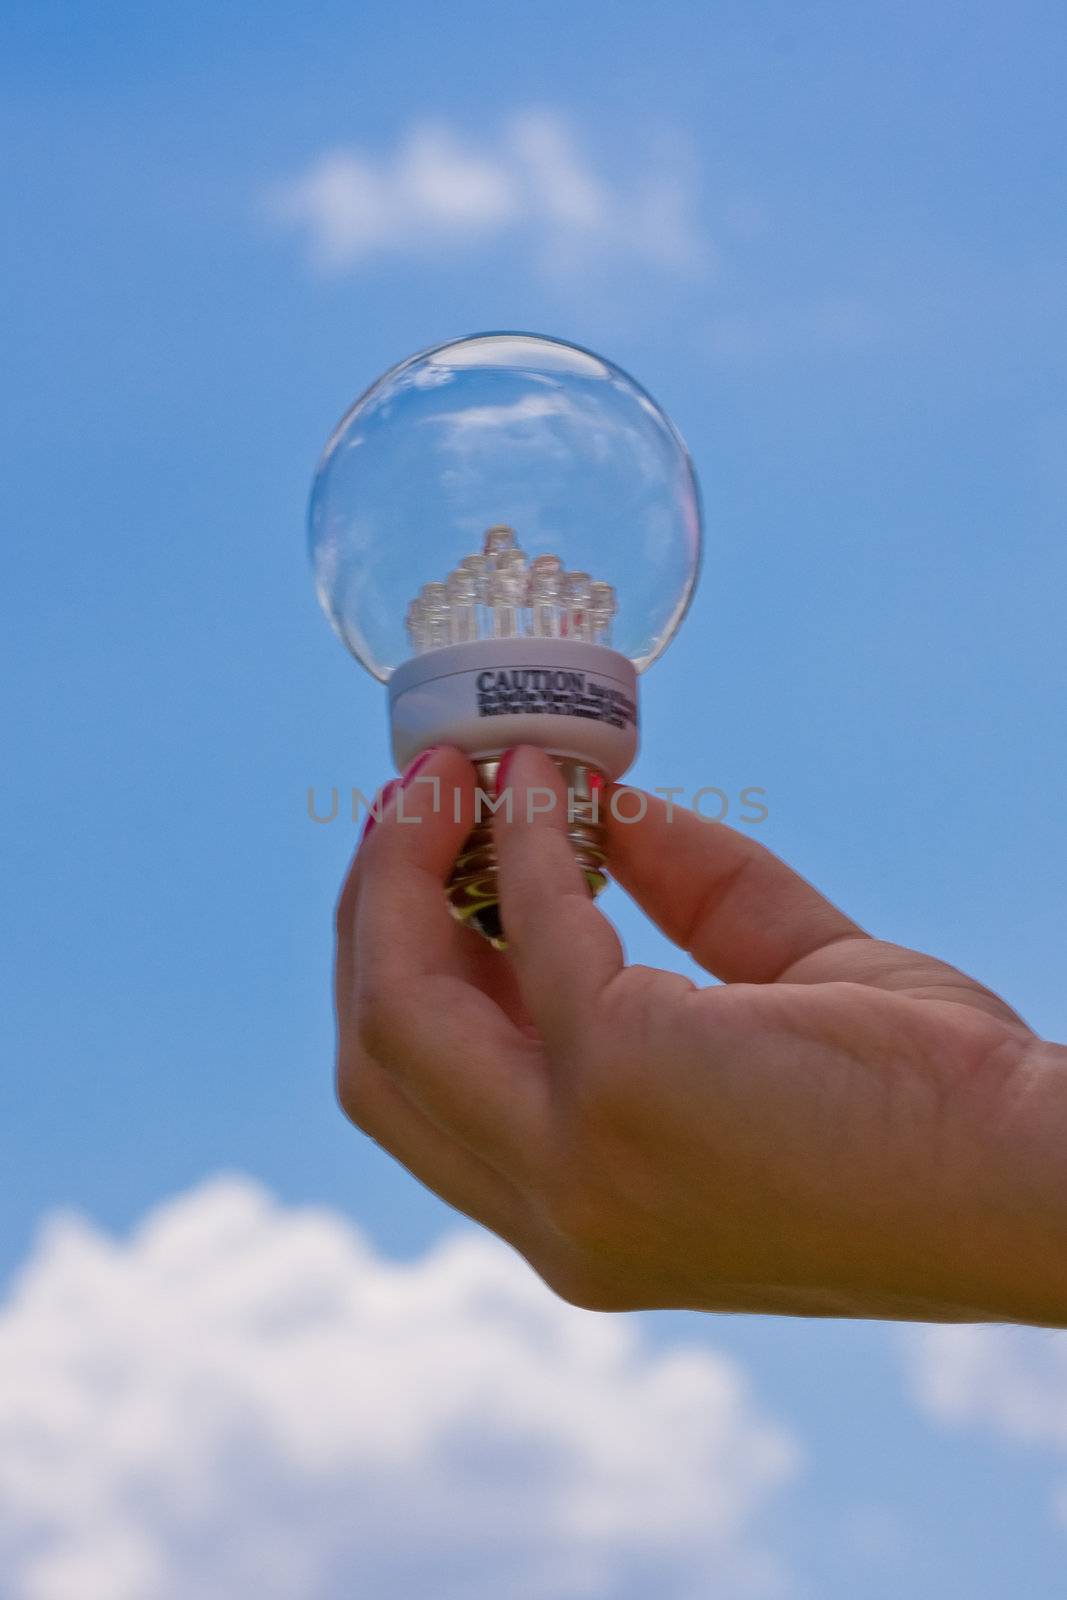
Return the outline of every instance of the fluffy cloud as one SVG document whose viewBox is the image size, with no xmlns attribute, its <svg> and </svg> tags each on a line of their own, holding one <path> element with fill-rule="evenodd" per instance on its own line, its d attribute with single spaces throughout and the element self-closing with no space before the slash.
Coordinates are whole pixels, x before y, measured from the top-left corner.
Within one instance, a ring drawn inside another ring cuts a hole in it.
<svg viewBox="0 0 1067 1600">
<path fill-rule="evenodd" d="M 352 1595 L 468 1600 L 501 1593 L 513 1600 L 632 1600 L 651 1593 L 673 1600 L 765 1592 L 776 1587 L 776 1571 L 757 1534 L 767 1496 L 794 1471 L 798 1452 L 785 1432 L 759 1414 L 735 1365 L 709 1350 L 652 1350 L 629 1320 L 584 1314 L 555 1300 L 505 1247 L 472 1232 L 459 1233 L 413 1264 L 383 1260 L 345 1219 L 329 1211 L 284 1209 L 250 1181 L 217 1180 L 150 1213 L 128 1241 L 115 1241 L 72 1217 L 49 1224 L 0 1312 L 0 1576 L 5 1600 L 234 1600 L 351 1600 Z"/>
<path fill-rule="evenodd" d="M 1067 1336 L 1049 1330 L 963 1325 L 923 1327 L 906 1336 L 914 1395 L 923 1411 L 941 1423 L 955 1426 L 978 1425 L 1023 1442 L 1048 1444 L 1067 1451 Z"/>
<path fill-rule="evenodd" d="M 1067 1335 L 1046 1329 L 968 1326 L 923 1327 L 904 1336 L 913 1395 L 921 1410 L 944 1426 L 978 1428 L 1021 1443 L 1067 1453 Z M 1067 1526 L 1067 1487 L 1063 1485 L 1052 1498 L 1053 1514 Z"/>
<path fill-rule="evenodd" d="M 313 266 L 330 273 L 348 269 L 370 256 L 389 251 L 418 252 L 514 234 L 525 240 L 542 269 L 567 270 L 598 249 L 640 257 L 671 269 L 692 268 L 707 258 L 693 223 L 694 202 L 689 174 L 677 157 L 621 186 L 592 171 L 565 120 L 554 114 L 528 112 L 510 120 L 499 139 L 479 145 L 465 142 L 445 125 L 414 126 L 391 154 L 378 157 L 354 148 L 334 149 L 319 156 L 303 173 L 274 186 L 265 199 L 269 216 L 305 236 Z"/>
</svg>

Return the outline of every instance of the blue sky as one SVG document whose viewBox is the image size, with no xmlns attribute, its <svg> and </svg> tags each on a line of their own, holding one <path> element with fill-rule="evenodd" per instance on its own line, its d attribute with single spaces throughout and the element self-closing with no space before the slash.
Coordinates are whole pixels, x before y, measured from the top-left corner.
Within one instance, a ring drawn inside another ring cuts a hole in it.
<svg viewBox="0 0 1067 1600">
<path fill-rule="evenodd" d="M 123 1238 L 171 1196 L 210 1233 L 260 1189 L 199 1189 L 215 1173 L 244 1174 L 274 1199 L 278 1231 L 307 1204 L 357 1226 L 379 1270 L 429 1271 L 455 1222 L 443 1208 L 342 1124 L 331 1093 L 330 909 L 356 830 L 306 814 L 308 785 L 372 787 L 388 775 L 383 692 L 348 659 L 316 608 L 303 547 L 306 498 L 316 457 L 340 412 L 381 370 L 424 344 L 509 325 L 576 339 L 631 370 L 667 409 L 691 446 L 708 523 L 702 590 L 678 640 L 644 683 L 643 782 L 767 790 L 763 837 L 874 931 L 951 959 L 1002 991 L 1042 1033 L 1065 1040 L 1064 502 L 1067 494 L 1063 89 L 1067 23 L 1055 4 L 33 5 L 9 7 L 1 56 L 4 839 L 0 1271 L 66 1272 L 36 1243 L 41 1218 L 59 1207 Z M 994 1597 L 1057 1591 L 1067 1554 L 1067 1388 L 1055 1335 L 1020 1336 L 972 1347 L 889 1329 L 670 1316 L 633 1319 L 648 1370 L 676 1345 L 731 1365 L 755 1407 L 793 1442 L 781 1482 L 753 1466 L 751 1494 L 730 1537 L 738 1584 L 772 1560 L 784 1593 Z M 687 1595 L 689 1579 L 636 1561 L 611 1579 L 611 1600 Z M 676 958 L 614 891 L 607 901 L 636 960 Z M 148 1247 L 117 1247 L 135 1285 Z"/>
</svg>

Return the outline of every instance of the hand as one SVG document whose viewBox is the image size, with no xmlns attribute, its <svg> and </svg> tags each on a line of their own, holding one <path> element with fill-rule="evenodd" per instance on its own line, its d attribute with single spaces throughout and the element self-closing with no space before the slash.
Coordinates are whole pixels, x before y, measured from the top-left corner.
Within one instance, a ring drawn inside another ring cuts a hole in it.
<svg viewBox="0 0 1067 1600">
<path fill-rule="evenodd" d="M 442 888 L 472 820 L 475 775 L 465 758 L 449 748 L 432 752 L 418 778 L 440 780 L 440 806 L 429 781 L 405 786 L 402 822 L 391 804 L 359 850 L 337 909 L 338 1094 L 346 1114 L 438 1194 L 512 1243 L 556 1292 L 576 1304 L 602 1309 L 657 1307 L 827 1315 L 1067 1322 L 1067 1210 L 1059 1176 L 1067 1124 L 1067 1052 L 1043 1045 L 1001 999 L 941 961 L 874 940 L 752 839 L 650 798 L 643 821 L 608 824 L 612 873 L 669 937 L 724 983 L 699 989 L 679 974 L 627 965 L 616 932 L 590 899 L 564 834 L 565 804 L 557 768 L 539 752 L 521 748 L 508 765 L 514 820 L 495 819 L 502 907 L 510 948 L 503 956 L 449 916 Z M 556 790 L 556 810 L 526 820 L 529 785 Z"/>
</svg>

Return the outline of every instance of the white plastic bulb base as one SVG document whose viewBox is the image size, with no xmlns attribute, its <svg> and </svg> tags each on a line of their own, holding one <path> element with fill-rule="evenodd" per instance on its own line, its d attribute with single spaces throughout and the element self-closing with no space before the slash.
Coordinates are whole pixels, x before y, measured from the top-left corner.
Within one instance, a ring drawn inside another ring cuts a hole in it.
<svg viewBox="0 0 1067 1600">
<path fill-rule="evenodd" d="M 406 661 L 388 681 L 393 755 L 400 771 L 431 746 L 449 743 L 463 751 L 477 765 L 480 788 L 499 805 L 495 790 L 496 766 L 504 752 L 520 743 L 539 747 L 557 760 L 567 793 L 567 832 L 592 893 L 604 886 L 604 851 L 600 808 L 602 784 L 619 779 L 631 764 L 637 751 L 637 673 L 631 660 L 608 647 L 571 638 L 514 637 L 476 640 L 437 648 Z M 447 891 L 452 912 L 501 948 L 505 942 L 498 904 L 491 806 L 486 804 L 456 863 Z"/>
</svg>

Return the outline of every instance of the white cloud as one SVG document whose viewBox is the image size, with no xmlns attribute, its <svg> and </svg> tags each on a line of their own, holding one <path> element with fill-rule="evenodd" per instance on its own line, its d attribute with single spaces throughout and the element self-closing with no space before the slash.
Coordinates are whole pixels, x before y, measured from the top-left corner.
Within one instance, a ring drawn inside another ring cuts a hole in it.
<svg viewBox="0 0 1067 1600">
<path fill-rule="evenodd" d="M 554 272 L 574 270 L 594 251 L 640 258 L 670 269 L 690 270 L 709 259 L 695 223 L 695 187 L 683 161 L 663 160 L 621 184 L 593 171 L 566 121 L 555 113 L 528 111 L 511 119 L 499 138 L 476 145 L 439 123 L 412 127 L 392 153 L 376 157 L 359 149 L 339 148 L 320 155 L 303 173 L 275 185 L 266 196 L 267 213 L 278 223 L 304 235 L 313 266 L 328 273 L 350 269 L 373 255 L 389 252 L 417 253 L 515 235 L 528 245 L 539 268 Z"/>
<path fill-rule="evenodd" d="M 1067 1453 L 1067 1334 L 1043 1329 L 963 1325 L 925 1327 L 911 1331 L 904 1337 L 913 1396 L 921 1411 L 945 1427 L 976 1428 L 1024 1445 Z M 1053 1516 L 1067 1524 L 1067 1485 L 1052 1497 Z"/>
<path fill-rule="evenodd" d="M 759 1517 L 770 1493 L 796 1469 L 797 1449 L 783 1430 L 759 1414 L 735 1365 L 709 1350 L 652 1350 L 631 1321 L 576 1311 L 553 1298 L 518 1258 L 484 1235 L 460 1233 L 409 1265 L 382 1260 L 348 1222 L 330 1211 L 285 1209 L 247 1180 L 217 1180 L 150 1213 L 127 1242 L 114 1241 L 75 1217 L 50 1224 L 0 1312 L 0 1585 L 6 1600 L 229 1600 L 249 1594 L 260 1600 L 475 1599 L 502 1593 L 512 1600 L 632 1600 L 652 1592 L 668 1600 L 774 1591 L 777 1568 L 759 1539 Z"/>
<path fill-rule="evenodd" d="M 922 1410 L 947 1426 L 979 1425 L 1022 1442 L 1047 1444 L 1067 1451 L 1067 1335 L 1049 1330 L 968 1325 L 928 1326 L 910 1332 L 905 1343 L 910 1355 L 913 1392 Z"/>
</svg>

